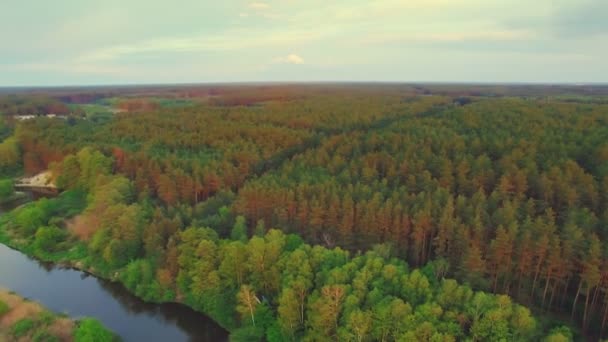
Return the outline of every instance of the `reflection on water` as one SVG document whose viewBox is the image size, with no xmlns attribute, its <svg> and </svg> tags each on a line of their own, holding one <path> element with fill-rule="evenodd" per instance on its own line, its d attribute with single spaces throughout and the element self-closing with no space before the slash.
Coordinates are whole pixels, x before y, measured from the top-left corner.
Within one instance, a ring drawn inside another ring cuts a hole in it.
<svg viewBox="0 0 608 342">
<path fill-rule="evenodd" d="M 183 331 L 188 332 L 192 341 L 217 341 L 222 339 L 226 340 L 226 332 L 218 326 L 213 328 L 201 329 L 201 326 L 205 323 L 203 320 L 211 322 L 209 318 L 203 316 L 185 305 L 174 303 L 160 304 L 153 304 L 144 302 L 127 291 L 122 285 L 98 279 L 97 280 L 102 288 L 109 292 L 122 306 L 125 310 L 132 314 L 152 314 L 156 316 L 162 316 L 163 320 L 176 325 Z"/>
<path fill-rule="evenodd" d="M 126 341 L 227 341 L 227 332 L 205 316 L 179 304 L 151 304 L 143 302 L 125 289 L 122 285 L 105 281 L 75 270 L 55 267 L 51 264 L 38 262 L 29 258 L 23 254 L 0 244 L 0 286 L 14 291 L 23 296 L 39 302 L 53 311 L 66 313 L 75 317 L 88 316 L 97 318 Z"/>
</svg>

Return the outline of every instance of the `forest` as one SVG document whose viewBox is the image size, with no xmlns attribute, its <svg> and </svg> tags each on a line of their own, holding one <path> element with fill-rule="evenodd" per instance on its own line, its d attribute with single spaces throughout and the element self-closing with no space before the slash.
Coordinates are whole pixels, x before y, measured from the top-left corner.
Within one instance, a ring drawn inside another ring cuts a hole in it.
<svg viewBox="0 0 608 342">
<path fill-rule="evenodd" d="M 607 89 L 471 86 L 327 84 L 323 85 L 266 85 L 136 88 L 39 90 L 0 97 L 0 200 L 11 197 L 16 178 L 50 170 L 60 196 L 35 200 L 0 217 L 0 241 L 43 260 L 66 263 L 120 283 L 141 298 L 151 302 L 180 302 L 204 313 L 229 330 L 233 341 L 550 341 L 591 340 L 608 337 L 608 110 Z M 41 115 L 64 107 L 76 115 L 70 120 L 42 117 L 16 122 L 8 117 L 39 109 Z M 87 110 L 107 109 L 107 120 L 93 120 Z"/>
</svg>

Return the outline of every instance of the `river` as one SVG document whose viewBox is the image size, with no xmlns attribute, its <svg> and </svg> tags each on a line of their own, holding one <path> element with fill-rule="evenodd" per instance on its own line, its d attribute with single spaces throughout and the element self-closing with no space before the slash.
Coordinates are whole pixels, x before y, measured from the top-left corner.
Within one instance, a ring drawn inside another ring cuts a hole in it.
<svg viewBox="0 0 608 342">
<path fill-rule="evenodd" d="M 133 295 L 120 284 L 106 281 L 76 270 L 57 267 L 31 259 L 22 253 L 0 244 L 0 287 L 13 291 L 22 296 L 40 303 L 52 311 L 63 313 L 76 318 L 86 316 L 95 318 L 121 337 L 125 342 L 154 341 L 164 342 L 193 341 L 227 341 L 228 333 L 209 318 L 181 304 L 148 304 Z"/>
</svg>

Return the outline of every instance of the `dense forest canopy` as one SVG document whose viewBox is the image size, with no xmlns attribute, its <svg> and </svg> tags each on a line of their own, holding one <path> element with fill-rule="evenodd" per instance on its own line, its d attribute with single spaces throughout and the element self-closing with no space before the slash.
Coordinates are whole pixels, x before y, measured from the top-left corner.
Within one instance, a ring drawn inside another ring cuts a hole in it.
<svg viewBox="0 0 608 342">
<path fill-rule="evenodd" d="M 41 200 L 10 213 L 3 223 L 5 240 L 21 236 L 33 254 L 46 258 L 64 258 L 81 261 L 105 275 L 115 274 L 130 289 L 148 300 L 179 300 L 208 314 L 232 331 L 234 339 L 301 340 L 528 340 L 572 338 L 570 331 L 542 317 L 565 317 L 586 336 L 606 336 L 608 313 L 608 141 L 608 107 L 605 87 L 386 85 L 251 85 L 48 91 L 48 97 L 84 111 L 87 118 L 72 121 L 43 118 L 6 124 L 4 141 L 0 145 L 0 172 L 9 177 L 18 168 L 29 176 L 50 168 L 56 185 L 67 192 L 55 199 Z M 105 120 L 92 120 L 86 110 L 102 108 L 112 114 Z M 71 95 L 83 97 L 85 104 L 65 99 Z"/>
<path fill-rule="evenodd" d="M 35 115 L 58 114 L 69 114 L 69 109 L 66 104 L 56 99 L 46 96 L 22 96 L 12 95 L 8 96 L 0 97 L 0 113 L 6 116 L 11 115 Z"/>
</svg>

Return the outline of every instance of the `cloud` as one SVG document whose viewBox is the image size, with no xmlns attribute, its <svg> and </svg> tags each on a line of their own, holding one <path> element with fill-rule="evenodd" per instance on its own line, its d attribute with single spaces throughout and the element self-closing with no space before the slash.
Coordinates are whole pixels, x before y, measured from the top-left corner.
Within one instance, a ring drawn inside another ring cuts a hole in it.
<svg viewBox="0 0 608 342">
<path fill-rule="evenodd" d="M 277 10 L 272 7 L 268 3 L 262 2 L 251 2 L 248 6 L 251 16 L 256 16 L 261 17 L 267 19 L 279 19 L 281 16 Z M 249 12 L 248 15 L 249 17 Z"/>
<path fill-rule="evenodd" d="M 249 3 L 249 8 L 256 10 L 262 10 L 269 9 L 270 7 L 270 5 L 266 3 L 262 2 L 253 2 Z"/>
<path fill-rule="evenodd" d="M 111 74 L 118 75 L 127 73 L 130 70 L 126 67 L 88 64 L 75 63 L 53 62 L 42 62 L 38 63 L 21 63 L 7 66 L 14 70 L 30 72 L 55 72 L 77 74 L 97 74 L 104 75 Z"/>
<path fill-rule="evenodd" d="M 260 80 L 271 79 L 450 80 L 552 80 L 556 79 L 601 80 L 607 75 L 608 23 L 604 18 L 608 8 L 608 0 L 520 0 L 498 1 L 476 0 L 269 0 L 221 1 L 179 0 L 180 7 L 167 2 L 140 0 L 108 0 L 104 2 L 61 0 L 47 12 L 36 13 L 28 1 L 15 2 L 10 14 L 0 22 L 0 69 L 0 83 L 41 83 L 131 81 Z"/>
<path fill-rule="evenodd" d="M 458 0 L 410 0 L 406 1 L 402 0 L 378 0 L 358 3 L 353 1 L 346 6 L 339 4 L 334 7 L 333 11 L 329 11 L 336 19 L 343 20 L 365 20 L 390 17 L 401 17 L 410 13 L 415 12 L 419 13 L 427 11 L 436 11 L 439 9 L 444 11 L 450 8 L 459 6 L 464 7 L 468 1 Z"/>
<path fill-rule="evenodd" d="M 571 38 L 586 37 L 597 35 L 608 35 L 608 20 L 605 19 L 608 12 L 608 2 L 604 0 L 581 0 L 571 5 L 558 8 L 553 19 L 553 24 L 557 34 Z"/>
<path fill-rule="evenodd" d="M 301 57 L 295 54 L 289 54 L 288 56 L 276 58 L 274 61 L 277 63 L 290 64 L 304 64 L 304 59 Z"/>
<path fill-rule="evenodd" d="M 273 48 L 283 48 L 296 41 L 302 43 L 319 39 L 319 32 L 311 32 L 307 30 L 268 31 L 262 30 L 242 30 L 229 31 L 215 36 L 177 37 L 162 38 L 127 44 L 114 45 L 89 51 L 77 57 L 76 60 L 80 62 L 103 61 L 117 60 L 124 57 L 142 55 L 152 55 L 160 53 L 210 52 L 225 52 L 244 51 L 248 49 Z M 292 63 L 299 59 L 291 57 Z"/>
<path fill-rule="evenodd" d="M 405 43 L 421 42 L 436 43 L 464 42 L 471 41 L 497 41 L 499 42 L 529 40 L 535 38 L 534 32 L 524 30 L 487 30 L 485 31 L 439 32 L 429 32 L 395 33 L 371 34 L 363 38 L 363 43 L 370 44 Z"/>
<path fill-rule="evenodd" d="M 571 43 L 576 40 L 602 37 L 608 35 L 608 20 L 604 19 L 608 11 L 608 1 L 602 0 L 581 0 L 577 1 L 557 1 L 549 7 L 544 7 L 542 11 L 526 11 L 526 14 L 515 16 L 507 17 L 500 20 L 505 28 L 516 29 L 533 30 L 545 36 L 545 38 L 566 39 Z"/>
</svg>

